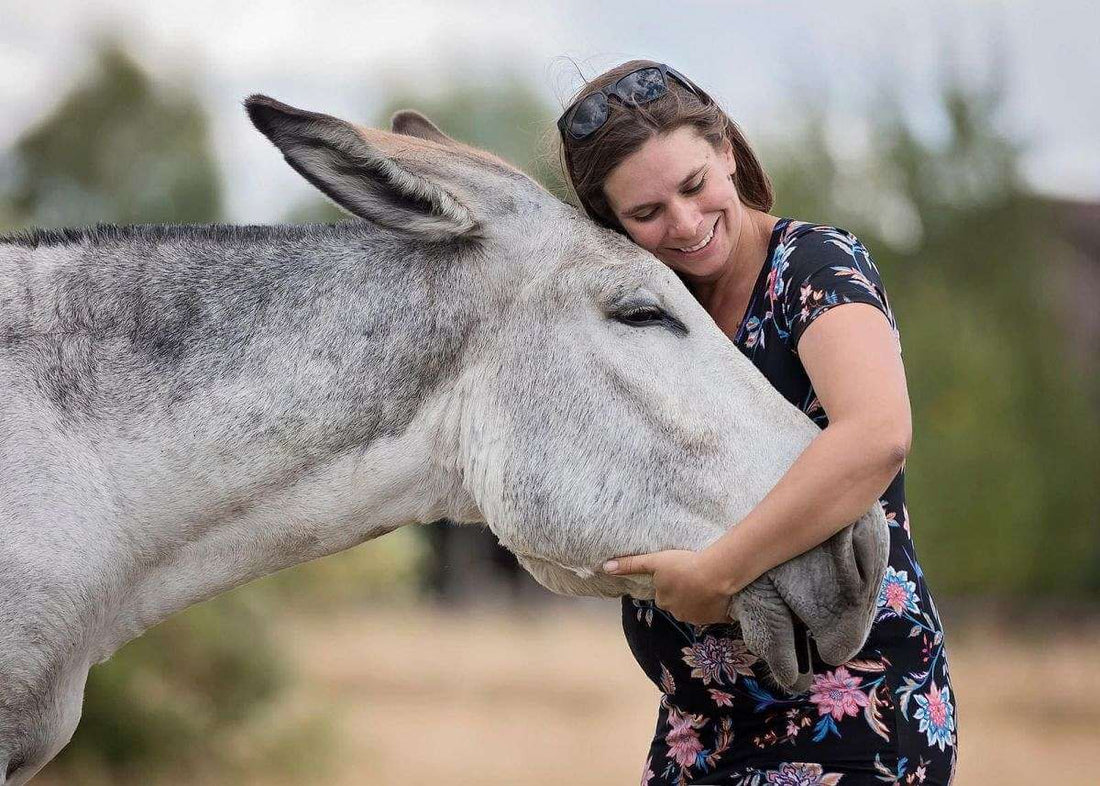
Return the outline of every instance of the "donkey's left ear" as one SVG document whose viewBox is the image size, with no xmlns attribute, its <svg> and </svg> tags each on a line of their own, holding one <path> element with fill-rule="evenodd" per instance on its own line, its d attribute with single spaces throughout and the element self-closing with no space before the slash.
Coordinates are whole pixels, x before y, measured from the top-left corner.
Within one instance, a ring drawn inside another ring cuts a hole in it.
<svg viewBox="0 0 1100 786">
<path fill-rule="evenodd" d="M 447 146 L 457 145 L 456 141 L 447 135 L 422 114 L 413 110 L 401 110 L 394 114 L 391 120 L 391 129 L 394 133 L 423 139 Z"/>
<path fill-rule="evenodd" d="M 479 229 L 478 223 L 467 207 L 430 177 L 412 171 L 371 143 L 352 124 L 327 115 L 300 110 L 263 95 L 253 95 L 244 104 L 254 125 L 278 147 L 285 159 L 294 169 L 339 206 L 356 216 L 425 240 L 444 241 L 475 236 Z"/>
</svg>

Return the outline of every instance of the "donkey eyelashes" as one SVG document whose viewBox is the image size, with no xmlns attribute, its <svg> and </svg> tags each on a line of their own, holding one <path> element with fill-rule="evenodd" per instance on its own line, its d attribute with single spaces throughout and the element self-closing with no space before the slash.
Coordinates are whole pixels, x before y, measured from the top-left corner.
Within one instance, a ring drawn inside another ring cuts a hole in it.
<svg viewBox="0 0 1100 786">
<path fill-rule="evenodd" d="M 612 319 L 628 326 L 641 327 L 656 325 L 665 327 L 680 335 L 687 335 L 689 331 L 681 321 L 660 306 L 652 304 L 638 304 L 636 305 L 626 305 L 615 310 L 609 315 Z"/>
<path fill-rule="evenodd" d="M 655 307 L 642 307 L 633 309 L 626 310 L 615 315 L 618 320 L 630 324 L 643 324 L 660 321 L 666 316 L 665 312 L 659 308 Z"/>
</svg>

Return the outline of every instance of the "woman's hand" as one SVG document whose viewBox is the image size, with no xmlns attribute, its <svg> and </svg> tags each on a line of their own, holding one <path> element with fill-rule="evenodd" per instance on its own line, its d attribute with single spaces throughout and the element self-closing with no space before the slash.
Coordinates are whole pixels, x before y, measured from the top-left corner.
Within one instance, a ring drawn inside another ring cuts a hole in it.
<svg viewBox="0 0 1100 786">
<path fill-rule="evenodd" d="M 605 562 L 604 571 L 612 575 L 629 575 L 644 574 L 652 576 L 657 605 L 681 621 L 698 625 L 731 622 L 728 613 L 731 596 L 711 574 L 702 552 L 679 550 L 670 550 L 619 558 Z"/>
</svg>

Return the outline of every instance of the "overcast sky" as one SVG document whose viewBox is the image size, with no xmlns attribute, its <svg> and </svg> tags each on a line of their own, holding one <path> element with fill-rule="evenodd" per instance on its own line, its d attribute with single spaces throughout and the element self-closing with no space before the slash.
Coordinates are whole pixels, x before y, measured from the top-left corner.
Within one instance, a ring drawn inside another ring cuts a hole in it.
<svg viewBox="0 0 1100 786">
<path fill-rule="evenodd" d="M 474 80 L 509 71 L 525 77 L 556 104 L 577 85 L 569 57 L 594 71 L 635 56 L 669 61 L 714 93 L 754 139 L 776 139 L 797 120 L 801 100 L 811 93 L 823 98 L 830 112 L 830 139 L 839 146 L 857 147 L 884 88 L 895 94 L 920 132 L 934 139 L 944 128 L 935 98 L 939 86 L 950 73 L 978 84 L 997 68 L 1008 91 L 1002 128 L 1025 145 L 1025 174 L 1036 190 L 1083 199 L 1100 199 L 1100 48 L 1096 43 L 1100 12 L 1085 0 L 914 2 L 883 0 L 834 0 L 830 2 L 657 2 L 649 0 L 568 0 L 552 3 L 524 2 L 315 0 L 311 3 L 233 2 L 226 0 L 47 0 L 37 3 L 0 1 L 0 150 L 47 113 L 88 64 L 95 34 L 115 32 L 156 77 L 172 79 L 185 73 L 212 116 L 216 148 L 226 174 L 230 217 L 238 221 L 274 221 L 310 192 L 248 124 L 239 102 L 250 92 L 266 92 L 287 102 L 356 120 L 369 120 L 384 99 L 382 86 L 400 80 L 427 85 L 461 71 Z"/>
</svg>

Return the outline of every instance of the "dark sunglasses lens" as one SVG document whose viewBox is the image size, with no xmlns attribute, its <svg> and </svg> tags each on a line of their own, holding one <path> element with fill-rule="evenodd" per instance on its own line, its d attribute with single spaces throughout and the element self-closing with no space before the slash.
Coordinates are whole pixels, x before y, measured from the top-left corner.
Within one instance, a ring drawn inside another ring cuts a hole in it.
<svg viewBox="0 0 1100 786">
<path fill-rule="evenodd" d="M 643 104 L 657 99 L 667 91 L 666 84 L 660 70 L 656 68 L 645 68 L 624 76 L 616 85 L 615 94 L 626 103 Z"/>
<path fill-rule="evenodd" d="M 601 93 L 594 93 L 584 99 L 578 104 L 569 121 L 568 130 L 576 139 L 581 139 L 590 135 L 600 128 L 606 122 L 608 115 L 608 107 L 606 97 Z"/>
</svg>

